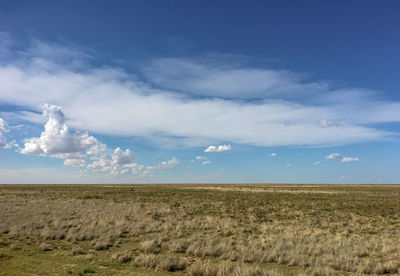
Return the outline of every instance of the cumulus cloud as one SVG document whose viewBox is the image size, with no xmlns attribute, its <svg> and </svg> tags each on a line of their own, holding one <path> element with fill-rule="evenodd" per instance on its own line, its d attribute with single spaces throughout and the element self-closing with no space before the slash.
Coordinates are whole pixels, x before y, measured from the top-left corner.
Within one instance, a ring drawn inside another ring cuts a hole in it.
<svg viewBox="0 0 400 276">
<path fill-rule="evenodd" d="M 174 157 L 171 160 L 167 161 L 163 161 L 160 166 L 161 169 L 172 169 L 176 167 L 179 163 L 178 159 Z"/>
<path fill-rule="evenodd" d="M 64 164 L 65 166 L 74 167 L 84 167 L 86 164 L 86 160 L 78 159 L 65 159 Z"/>
<path fill-rule="evenodd" d="M 287 163 L 286 166 L 286 168 L 292 167 L 292 164 L 291 163 Z"/>
<path fill-rule="evenodd" d="M 144 166 L 134 162 L 135 158 L 131 150 L 130 149 L 122 150 L 121 148 L 117 147 L 110 156 L 104 155 L 100 156 L 99 158 L 95 158 L 95 160 L 87 166 L 87 169 L 98 172 L 108 172 L 113 175 L 118 175 L 127 173 L 131 169 L 133 174 L 140 174 L 143 170 Z"/>
<path fill-rule="evenodd" d="M 174 156 L 171 160 L 165 161 L 164 161 L 160 164 L 156 166 L 152 166 L 142 167 L 137 172 L 138 174 L 147 175 L 148 175 L 156 171 L 169 170 L 174 169 L 179 163 L 178 159 L 175 157 Z"/>
<path fill-rule="evenodd" d="M 268 155 L 271 157 L 276 157 L 277 155 L 277 153 L 272 153 Z"/>
<path fill-rule="evenodd" d="M 207 157 L 205 156 L 196 156 L 196 160 L 200 160 L 207 159 Z"/>
<path fill-rule="evenodd" d="M 344 163 L 351 162 L 359 162 L 360 160 L 359 158 L 355 157 L 356 158 L 350 157 L 344 157 L 342 160 L 342 162 L 346 162 Z"/>
<path fill-rule="evenodd" d="M 327 159 L 340 159 L 341 157 L 341 155 L 337 153 L 333 153 L 325 157 Z"/>
<path fill-rule="evenodd" d="M 35 137 L 26 139 L 24 146 L 21 150 L 21 154 L 28 154 L 53 157 L 67 159 L 81 159 L 84 153 L 88 151 L 93 152 L 92 147 L 100 145 L 100 143 L 97 139 L 85 132 L 83 133 L 79 132 L 71 133 L 65 122 L 65 117 L 59 106 L 44 104 L 42 105 L 43 115 L 47 117 L 47 121 L 44 127 L 44 130 L 39 137 Z"/>
<path fill-rule="evenodd" d="M 208 160 L 201 163 L 204 165 L 208 165 L 211 164 L 211 161 Z"/>
<path fill-rule="evenodd" d="M 111 170 L 112 168 L 112 162 L 109 158 L 108 160 L 105 155 L 94 161 L 87 166 L 87 169 L 99 172 L 107 172 Z"/>
<path fill-rule="evenodd" d="M 122 174 L 126 173 L 129 168 L 133 169 L 132 172 L 134 172 L 141 165 L 134 163 L 135 158 L 133 155 L 132 151 L 129 149 L 123 150 L 118 147 L 117 147 L 111 156 L 111 163 L 109 163 L 111 172 L 111 174 Z M 106 163 L 108 166 L 107 162 Z"/>
<path fill-rule="evenodd" d="M 124 151 L 117 147 L 112 155 L 112 160 L 113 164 L 118 165 L 116 166 L 121 166 L 132 163 L 135 159 L 131 150 L 129 149 L 127 149 Z"/>
<path fill-rule="evenodd" d="M 112 175 L 118 175 L 125 174 L 131 171 L 133 175 L 137 175 L 144 176 L 148 175 L 157 171 L 174 169 L 179 163 L 178 159 L 174 157 L 170 160 L 161 162 L 158 166 L 145 166 L 141 164 L 134 162 L 135 159 L 132 153 L 129 149 L 123 150 L 118 147 L 114 151 L 110 158 L 104 155 L 87 166 L 87 169 L 92 171 L 99 172 L 108 172 Z"/>
<path fill-rule="evenodd" d="M 94 137 L 85 132 L 71 132 L 66 123 L 65 115 L 59 106 L 47 104 L 42 104 L 43 114 L 47 119 L 43 131 L 40 136 L 26 139 L 24 146 L 20 151 L 23 154 L 28 154 L 52 157 L 64 159 L 64 166 L 85 168 L 87 171 L 100 172 L 105 172 L 114 175 L 126 174 L 131 170 L 133 175 L 144 175 L 154 171 L 172 169 L 178 165 L 178 161 L 175 157 L 168 161 L 164 161 L 159 165 L 154 167 L 142 165 L 134 162 L 135 158 L 132 151 L 128 149 L 123 150 L 118 147 L 109 155 L 108 150 L 106 145 L 100 142 Z M 88 164 L 88 159 L 93 160 Z"/>
<path fill-rule="evenodd" d="M 0 102 L 19 106 L 21 111 L 13 112 L 15 116 L 22 120 L 37 122 L 36 110 L 41 103 L 48 102 L 63 106 L 68 115 L 70 127 L 103 134 L 137 136 L 153 141 L 168 141 L 159 144 L 163 146 L 203 146 L 224 141 L 259 146 L 285 146 L 289 145 L 320 146 L 339 145 L 387 139 L 396 136 L 393 132 L 379 128 L 378 123 L 400 122 L 400 103 L 377 100 L 373 91 L 345 88 L 337 89 L 328 86 L 323 82 L 308 82 L 297 75 L 286 71 L 255 68 L 242 64 L 232 67 L 216 60 L 213 65 L 208 62 L 165 60 L 150 62 L 147 70 L 149 82 L 139 81 L 138 77 L 115 67 L 95 67 L 85 61 L 90 57 L 73 47 L 37 42 L 34 46 L 23 51 L 23 56 L 15 51 L 9 56 L 14 58 L 0 64 Z M 44 139 L 39 141 L 32 140 L 26 151 L 45 155 Z M 323 126 L 333 122 L 341 122 L 341 127 L 322 127 L 315 123 L 330 118 Z M 255 101 L 240 100 L 247 94 L 262 99 Z M 298 95 L 306 91 L 300 99 L 307 99 L 301 102 L 287 95 Z M 216 75 L 208 84 L 207 71 Z M 181 78 L 173 86 L 170 79 Z M 154 89 L 154 83 L 159 84 L 165 88 Z M 193 93 L 205 97 L 192 97 Z M 164 75 L 156 77 L 161 70 Z M 197 87 L 202 90 L 192 92 Z"/>
<path fill-rule="evenodd" d="M 322 163 L 318 161 L 317 161 L 312 164 L 316 165 L 320 165 Z"/>
<path fill-rule="evenodd" d="M 105 153 L 107 149 L 107 146 L 104 144 L 96 141 L 86 150 L 86 154 L 91 155 L 97 156 L 101 155 Z"/>
<path fill-rule="evenodd" d="M 341 159 L 341 161 L 345 163 L 350 162 L 359 162 L 359 158 L 348 157 L 344 157 L 342 158 L 340 154 L 336 153 L 333 153 L 325 157 L 327 159 Z"/>
<path fill-rule="evenodd" d="M 217 147 L 212 145 L 211 145 L 206 149 L 205 148 L 204 152 L 216 152 L 217 151 Z"/>
<path fill-rule="evenodd" d="M 217 146 L 211 145 L 203 151 L 206 152 L 220 152 L 227 151 L 231 150 L 231 145 L 227 144 L 229 145 L 224 144 L 226 145 L 221 145 Z"/>
</svg>

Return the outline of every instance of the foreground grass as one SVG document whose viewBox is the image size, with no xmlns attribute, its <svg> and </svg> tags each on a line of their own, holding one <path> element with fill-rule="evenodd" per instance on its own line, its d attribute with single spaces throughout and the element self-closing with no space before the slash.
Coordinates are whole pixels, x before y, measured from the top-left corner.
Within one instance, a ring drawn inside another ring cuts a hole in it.
<svg viewBox="0 0 400 276">
<path fill-rule="evenodd" d="M 398 274 L 400 263 L 400 187 L 387 185 L 139 185 L 1 185 L 0 190 L 0 275 L 269 275 L 329 275 Z"/>
</svg>

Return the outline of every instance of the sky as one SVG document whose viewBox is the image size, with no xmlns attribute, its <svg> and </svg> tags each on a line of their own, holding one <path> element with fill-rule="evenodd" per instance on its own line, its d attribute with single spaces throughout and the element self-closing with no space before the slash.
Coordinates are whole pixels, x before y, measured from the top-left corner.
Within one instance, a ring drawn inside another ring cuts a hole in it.
<svg viewBox="0 0 400 276">
<path fill-rule="evenodd" d="M 400 183 L 400 95 L 399 90 L 400 50 L 400 1 L 371 1 L 127 1 L 38 1 L 0 0 L 0 183 L 325 183 Z"/>
</svg>

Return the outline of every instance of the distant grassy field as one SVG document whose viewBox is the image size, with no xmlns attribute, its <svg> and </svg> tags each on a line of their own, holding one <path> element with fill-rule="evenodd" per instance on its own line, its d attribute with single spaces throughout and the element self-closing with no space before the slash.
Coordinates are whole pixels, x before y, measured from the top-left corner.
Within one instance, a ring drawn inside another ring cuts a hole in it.
<svg viewBox="0 0 400 276">
<path fill-rule="evenodd" d="M 0 185 L 0 275 L 216 275 L 335 275 L 398 274 L 400 264 L 400 186 L 386 185 L 256 185 Z"/>
</svg>

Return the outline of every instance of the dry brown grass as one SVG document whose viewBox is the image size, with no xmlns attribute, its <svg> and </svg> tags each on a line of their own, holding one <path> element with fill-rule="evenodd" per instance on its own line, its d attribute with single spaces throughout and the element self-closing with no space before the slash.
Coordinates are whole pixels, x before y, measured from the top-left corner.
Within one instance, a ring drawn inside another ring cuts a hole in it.
<svg viewBox="0 0 400 276">
<path fill-rule="evenodd" d="M 245 192 L 264 193 L 262 192 L 271 193 L 283 193 L 302 194 L 306 193 L 319 194 L 335 194 L 343 192 L 344 191 L 317 190 L 309 189 L 304 189 L 304 187 L 301 189 L 293 189 L 293 187 L 289 187 L 285 188 L 284 187 L 276 188 L 266 188 L 262 189 L 260 188 L 256 188 L 234 187 L 225 187 L 203 186 L 197 186 L 193 185 L 193 187 L 186 187 L 186 189 L 193 190 L 213 190 L 229 192 Z"/>
<path fill-rule="evenodd" d="M 190 275 L 277 275 L 290 273 L 296 275 L 302 272 L 306 275 L 367 274 L 393 274 L 399 272 L 400 260 L 400 189 L 395 186 L 321 186 L 308 186 L 302 191 L 302 186 L 238 186 L 196 186 L 193 190 L 188 186 L 154 185 L 132 186 L 43 186 L 39 189 L 34 186 L 0 186 L 0 247 L 10 247 L 20 241 L 30 241 L 44 251 L 49 250 L 57 251 L 52 244 L 62 241 L 70 246 L 69 256 L 78 256 L 93 250 L 99 253 L 113 251 L 109 258 L 119 264 L 131 263 L 135 266 L 148 268 L 159 271 L 183 271 Z"/>
<path fill-rule="evenodd" d="M 53 246 L 51 244 L 45 243 L 44 242 L 39 245 L 39 249 L 43 251 L 49 251 L 53 250 Z"/>
<path fill-rule="evenodd" d="M 118 262 L 122 263 L 126 263 L 132 260 L 133 256 L 134 256 L 134 252 L 133 252 L 129 250 L 122 252 L 118 252 L 112 255 L 113 259 L 117 261 Z"/>
<path fill-rule="evenodd" d="M 253 276 L 278 276 L 283 275 L 273 270 L 268 271 L 249 267 L 242 264 L 227 262 L 214 263 L 210 261 L 200 262 L 194 264 L 189 267 L 188 271 L 188 275 L 193 276 L 240 276 L 244 275 Z"/>
<path fill-rule="evenodd" d="M 186 263 L 183 259 L 177 256 L 164 256 L 149 254 L 151 255 L 140 255 L 134 258 L 133 265 L 151 268 L 156 270 L 175 271 L 185 270 L 187 264 Z"/>
</svg>

